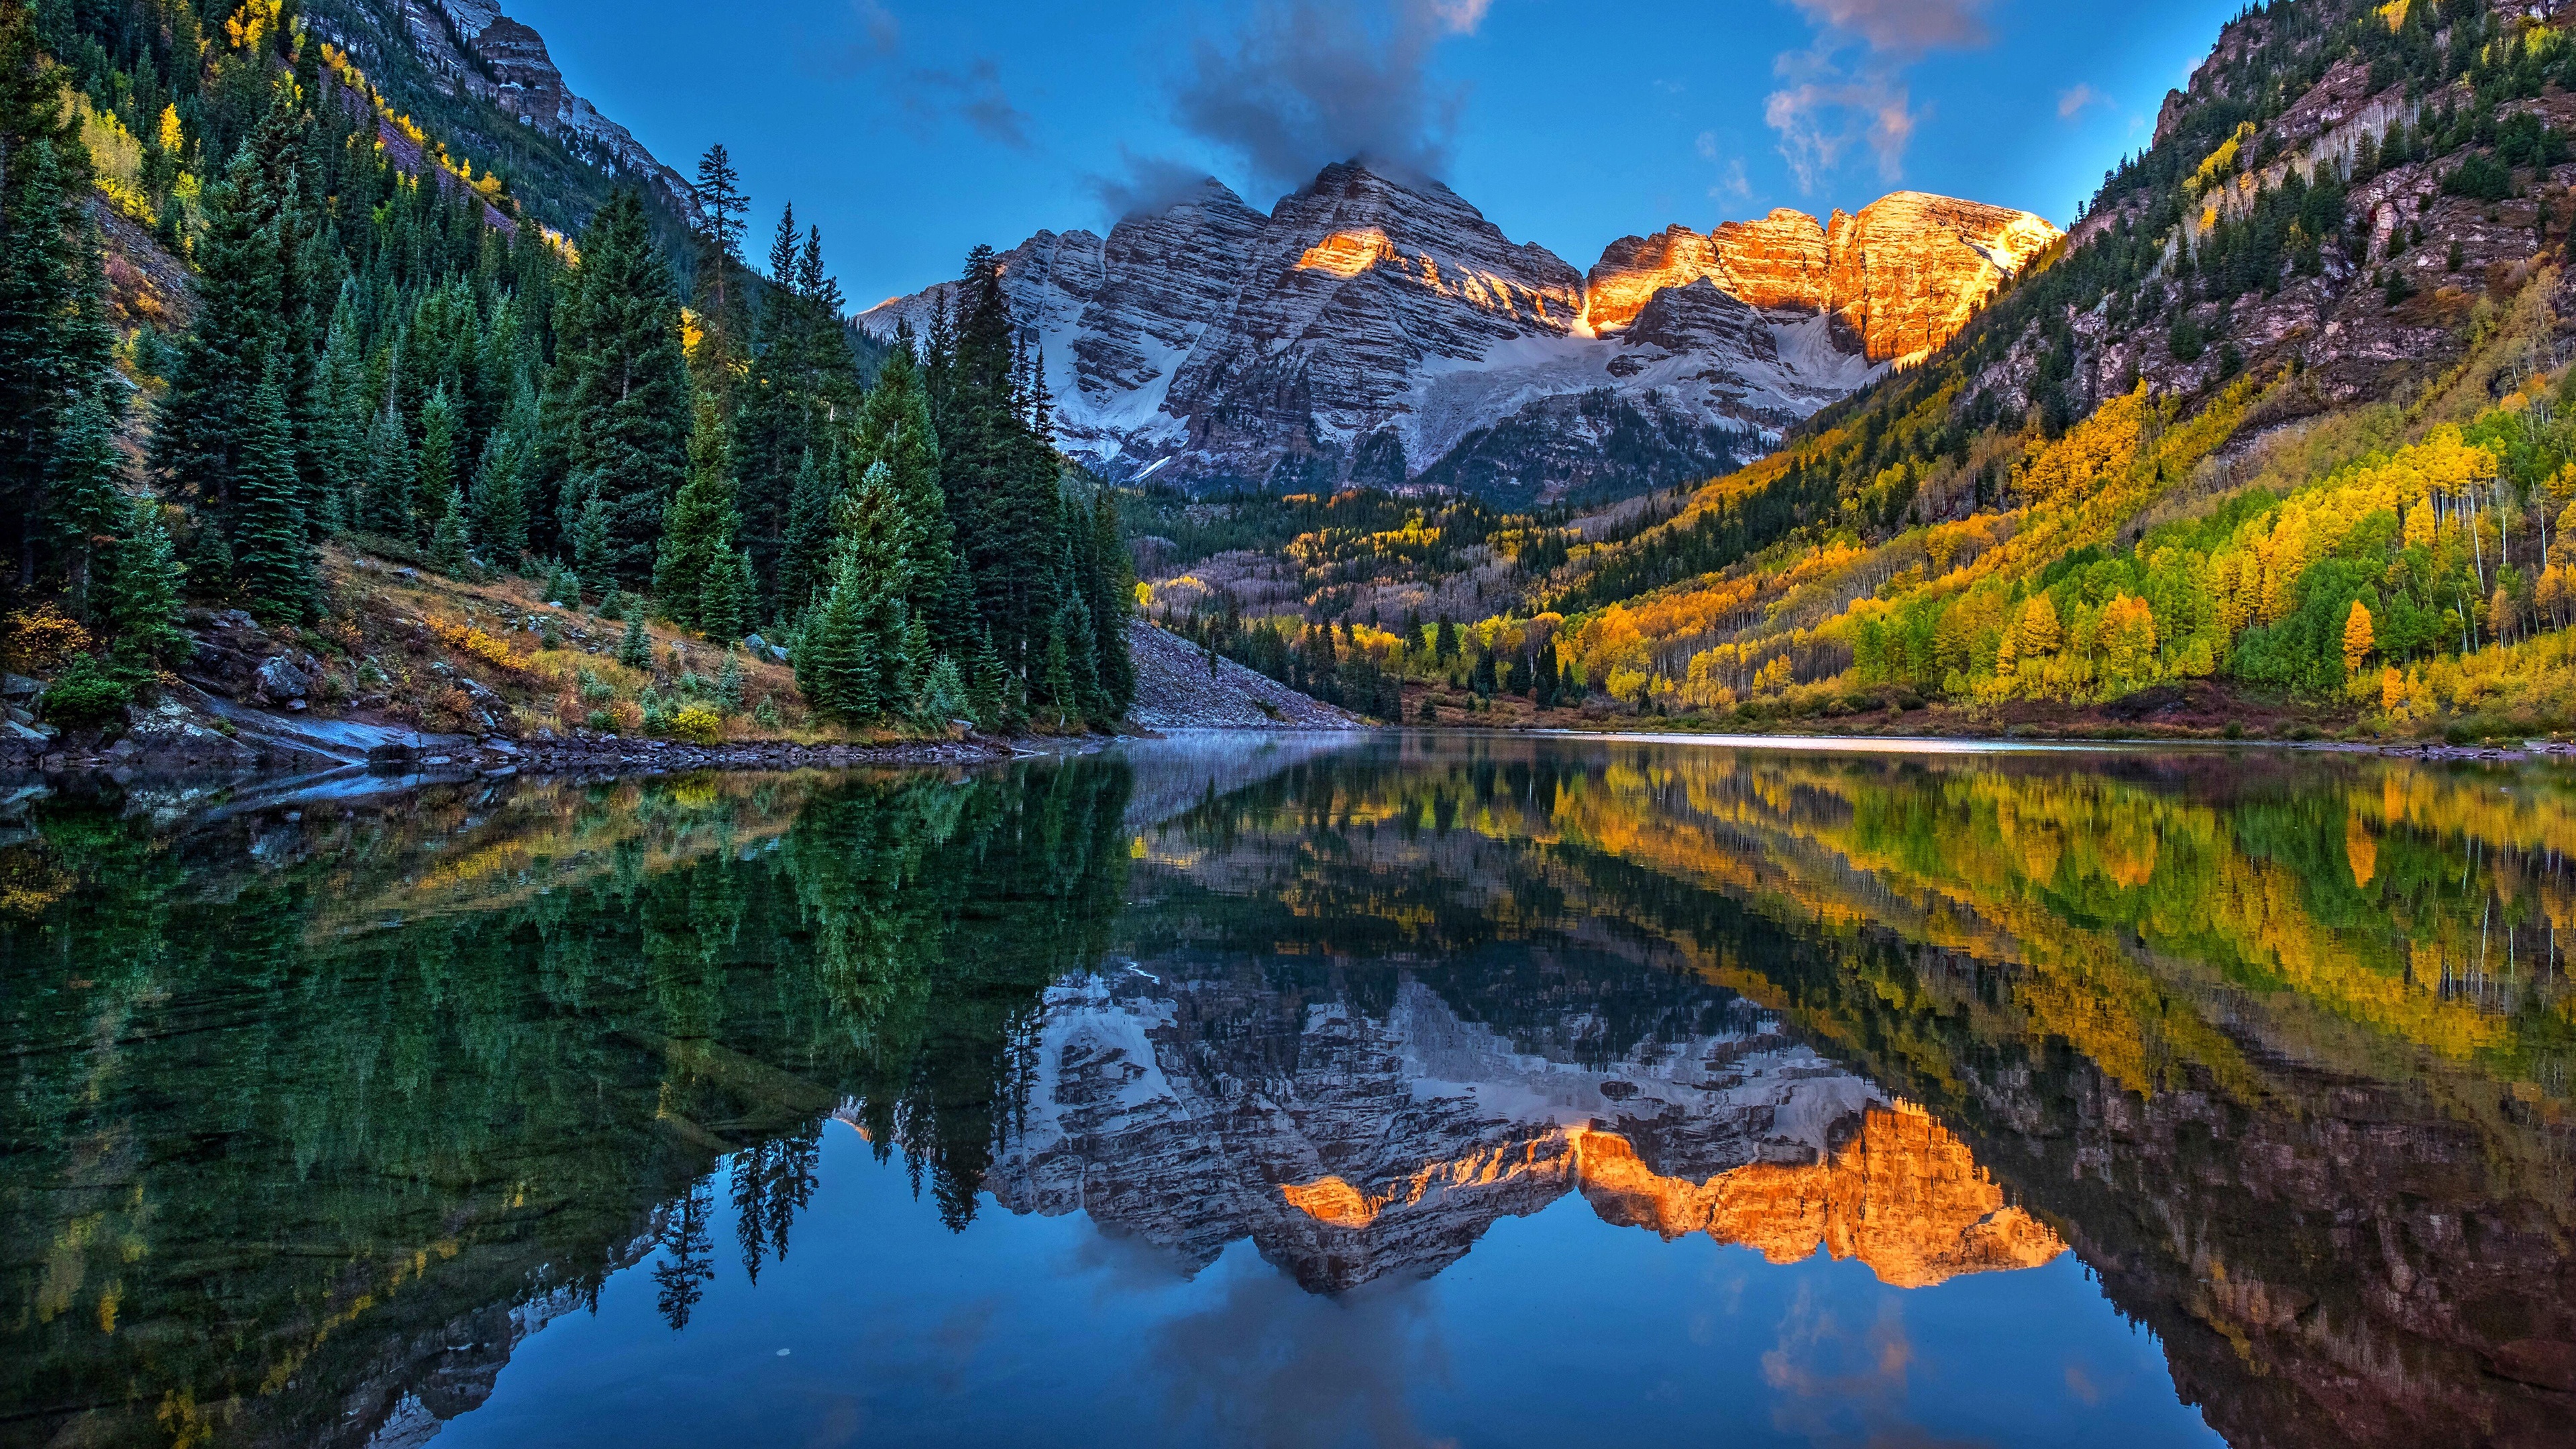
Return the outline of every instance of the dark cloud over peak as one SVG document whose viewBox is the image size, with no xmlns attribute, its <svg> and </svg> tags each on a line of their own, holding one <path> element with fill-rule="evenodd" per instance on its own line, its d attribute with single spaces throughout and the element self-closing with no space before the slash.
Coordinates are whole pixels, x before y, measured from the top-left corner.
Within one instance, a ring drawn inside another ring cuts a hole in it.
<svg viewBox="0 0 2576 1449">
<path fill-rule="evenodd" d="M 1477 28 L 1490 0 L 1395 0 L 1376 10 L 1304 0 L 1263 0 L 1232 36 L 1200 39 L 1173 91 L 1175 118 L 1186 130 L 1239 159 L 1257 185 L 1285 189 L 1300 185 L 1324 165 L 1358 157 L 1394 176 L 1430 177 L 1445 169 L 1464 98 L 1464 90 L 1439 83 L 1431 64 L 1442 41 Z"/>
</svg>

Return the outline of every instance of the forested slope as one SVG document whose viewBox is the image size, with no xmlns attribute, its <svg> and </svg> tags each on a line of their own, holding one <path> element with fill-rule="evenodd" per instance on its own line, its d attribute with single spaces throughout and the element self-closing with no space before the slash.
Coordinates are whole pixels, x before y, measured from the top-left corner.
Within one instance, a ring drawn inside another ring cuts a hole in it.
<svg viewBox="0 0 2576 1449">
<path fill-rule="evenodd" d="M 2565 628 L 2576 616 L 2561 515 L 2576 497 L 2576 423 L 2564 417 L 2576 111 L 2576 5 L 2281 0 L 2244 11 L 2160 117 L 2152 146 L 2116 167 L 2068 238 L 1942 352 L 1819 416 L 1773 457 L 1695 490 L 1658 524 L 1621 541 L 1578 545 L 1519 602 L 1470 626 L 1475 648 L 1525 668 L 1552 652 L 1559 682 L 1621 710 L 1766 718 L 1934 704 L 2005 717 L 2031 706 L 2095 706 L 2198 680 L 2238 701 L 2306 702 L 2369 729 L 2561 728 L 2576 719 Z M 1395 657 L 1417 661 L 1430 646 L 1428 621 Z"/>
<path fill-rule="evenodd" d="M 1123 717 L 1134 685 L 1125 642 L 1132 590 L 1115 507 L 1054 451 L 1048 399 L 1009 325 L 989 251 L 968 258 L 954 315 L 886 352 L 856 345 L 818 233 L 784 210 L 762 266 L 744 254 L 748 203 L 721 146 L 707 152 L 690 187 L 635 186 L 476 99 L 472 87 L 383 86 L 292 5 L 154 0 L 56 9 L 0 2 L 0 242 L 0 536 L 10 564 L 0 638 L 9 668 L 50 678 L 47 728 L 101 723 L 191 657 L 210 611 L 246 609 L 333 683 L 316 701 L 378 698 L 410 668 L 371 649 L 360 573 L 336 563 L 364 553 L 471 581 L 513 572 L 612 625 L 650 614 L 728 650 L 754 630 L 790 647 L 803 704 L 818 722 L 842 728 L 1098 728 Z M 720 712 L 734 732 L 759 727 L 698 668 L 647 656 L 593 713 L 658 723 L 692 705 Z M 365 21 L 400 75 L 420 67 L 369 4 L 326 7 L 343 27 Z M 579 223 L 569 240 L 531 221 Z"/>
</svg>

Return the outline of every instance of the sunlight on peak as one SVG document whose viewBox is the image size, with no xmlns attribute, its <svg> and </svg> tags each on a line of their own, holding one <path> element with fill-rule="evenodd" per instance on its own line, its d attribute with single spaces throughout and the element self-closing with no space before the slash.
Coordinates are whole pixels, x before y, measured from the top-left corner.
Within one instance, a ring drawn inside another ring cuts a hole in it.
<svg viewBox="0 0 2576 1449">
<path fill-rule="evenodd" d="M 1370 229 L 1334 232 L 1304 252 L 1296 265 L 1296 270 L 1322 270 L 1343 278 L 1350 278 L 1382 262 L 1395 260 L 1397 254 L 1382 230 Z"/>
</svg>

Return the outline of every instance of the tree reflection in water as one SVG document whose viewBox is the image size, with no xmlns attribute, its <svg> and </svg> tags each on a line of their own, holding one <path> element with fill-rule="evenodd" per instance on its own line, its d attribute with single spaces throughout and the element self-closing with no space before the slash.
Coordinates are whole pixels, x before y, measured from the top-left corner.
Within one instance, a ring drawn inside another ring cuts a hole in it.
<svg viewBox="0 0 2576 1449">
<path fill-rule="evenodd" d="M 994 776 L 771 777 L 442 789 L 396 800 L 200 807 L 151 795 L 21 799 L 0 850 L 0 999 L 13 1078 L 0 1171 L 12 1313 L 0 1421 L 89 1443 L 360 1443 L 400 1416 L 431 1424 L 481 1404 L 519 1339 L 644 1264 L 668 1327 L 684 1330 L 727 1260 L 751 1283 L 785 1269 L 837 1118 L 960 1232 L 986 1212 L 1081 1216 L 1152 1250 L 1153 1273 L 1196 1272 L 1247 1240 L 1307 1293 L 1339 1296 L 1441 1273 L 1499 1223 L 1577 1194 L 1606 1223 L 1748 1245 L 1783 1263 L 1823 1250 L 1903 1287 L 2042 1263 L 2071 1247 L 2121 1311 L 2157 1332 L 2181 1394 L 2235 1444 L 2551 1443 L 2576 1405 L 2568 1073 L 2576 1016 L 2556 938 L 2575 903 L 2576 793 L 2547 775 L 2266 754 L 1859 756 L 1567 741 L 1384 740 L 1335 753 L 1227 760 L 1157 754 L 1026 766 Z M 1881 1330 L 1851 1323 L 1790 1334 L 1764 1365 L 1785 1405 Z M 1277 1314 L 1233 1280 L 1217 1315 Z M 1259 1418 L 1251 1398 L 1198 1407 Z"/>
</svg>

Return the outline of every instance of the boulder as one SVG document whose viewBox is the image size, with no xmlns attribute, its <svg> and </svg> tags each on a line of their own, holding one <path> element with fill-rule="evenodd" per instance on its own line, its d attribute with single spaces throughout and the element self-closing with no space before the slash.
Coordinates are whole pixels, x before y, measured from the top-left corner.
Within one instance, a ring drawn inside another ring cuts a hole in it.
<svg viewBox="0 0 2576 1449">
<path fill-rule="evenodd" d="M 15 700 L 29 699 L 41 696 L 46 686 L 40 681 L 13 673 L 0 675 L 0 698 Z"/>
<path fill-rule="evenodd" d="M 266 661 L 255 671 L 255 678 L 261 691 L 272 699 L 282 701 L 304 697 L 310 692 L 311 682 L 291 657 L 280 655 Z"/>
</svg>

